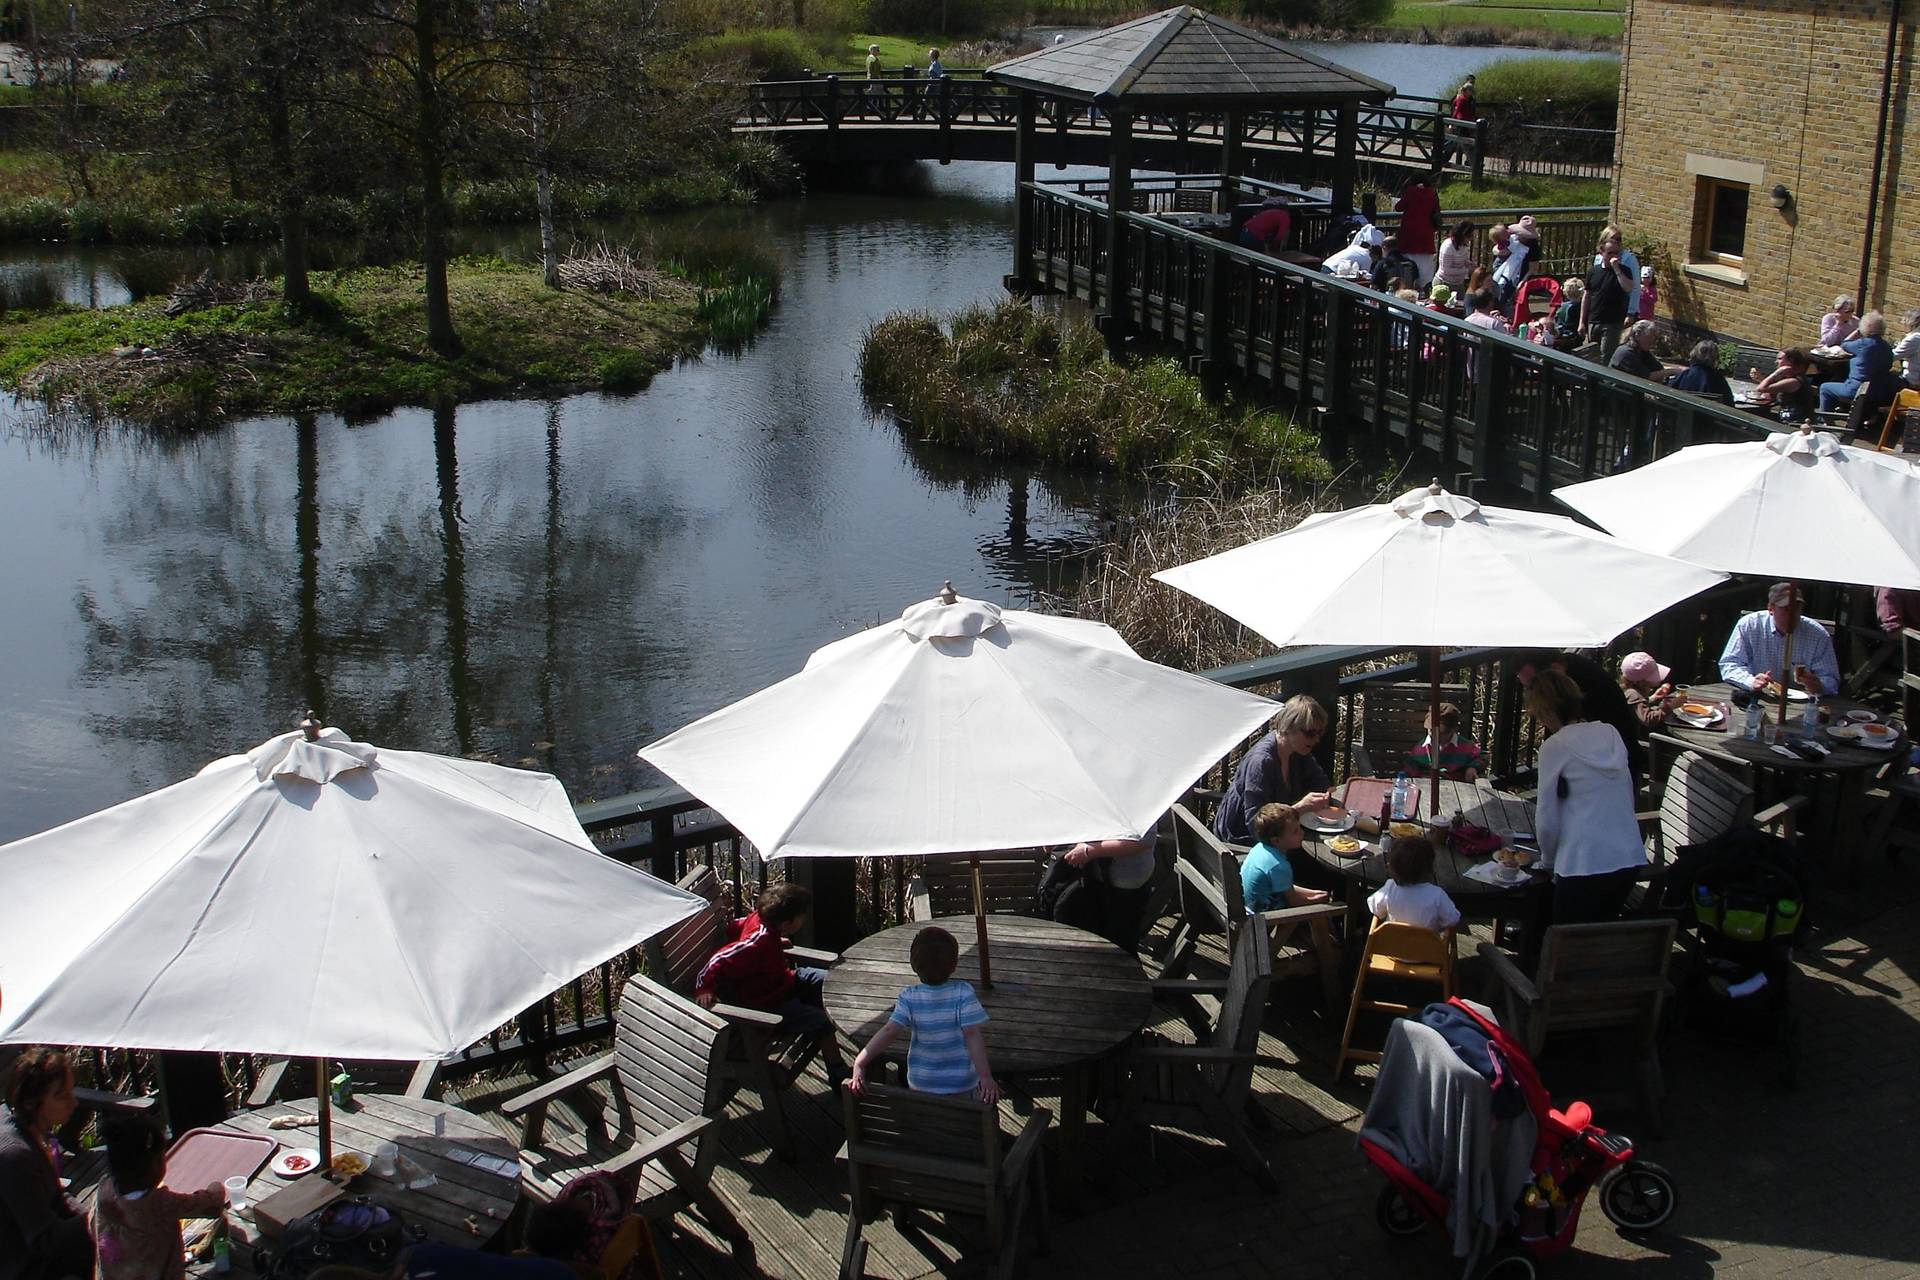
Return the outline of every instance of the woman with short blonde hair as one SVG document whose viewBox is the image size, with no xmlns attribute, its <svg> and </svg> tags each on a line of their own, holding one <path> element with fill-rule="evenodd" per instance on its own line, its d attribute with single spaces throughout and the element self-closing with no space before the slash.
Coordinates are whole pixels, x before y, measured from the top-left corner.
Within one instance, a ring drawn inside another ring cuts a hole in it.
<svg viewBox="0 0 1920 1280">
<path fill-rule="evenodd" d="M 1326 709 L 1308 695 L 1297 695 L 1286 702 L 1270 722 L 1270 729 L 1243 758 L 1214 815 L 1213 830 L 1224 842 L 1245 845 L 1255 843 L 1251 820 L 1261 807 L 1271 803 L 1288 804 L 1304 812 L 1318 811 L 1331 804 L 1329 776 L 1313 754 L 1330 723 Z"/>
</svg>

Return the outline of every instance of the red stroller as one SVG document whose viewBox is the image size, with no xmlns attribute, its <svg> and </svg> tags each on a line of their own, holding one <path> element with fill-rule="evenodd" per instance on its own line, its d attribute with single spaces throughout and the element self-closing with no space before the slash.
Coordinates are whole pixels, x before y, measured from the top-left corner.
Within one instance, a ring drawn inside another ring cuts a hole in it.
<svg viewBox="0 0 1920 1280">
<path fill-rule="evenodd" d="M 1470 1017 L 1497 1050 L 1539 1128 L 1529 1168 L 1532 1176 L 1485 1256 L 1468 1258 L 1466 1280 L 1533 1280 L 1536 1261 L 1558 1255 L 1571 1247 L 1584 1198 L 1597 1186 L 1604 1215 L 1622 1230 L 1637 1232 L 1656 1230 L 1670 1219 L 1676 1206 L 1676 1191 L 1670 1174 L 1658 1165 L 1635 1159 L 1631 1141 L 1592 1125 L 1590 1107 L 1579 1101 L 1557 1111 L 1525 1050 L 1495 1023 L 1465 1002 L 1454 998 L 1445 1005 Z M 1412 1236 L 1430 1225 L 1446 1229 L 1451 1201 L 1363 1132 L 1358 1144 L 1365 1156 L 1389 1178 L 1377 1201 L 1376 1217 L 1383 1230 L 1394 1236 Z"/>
</svg>

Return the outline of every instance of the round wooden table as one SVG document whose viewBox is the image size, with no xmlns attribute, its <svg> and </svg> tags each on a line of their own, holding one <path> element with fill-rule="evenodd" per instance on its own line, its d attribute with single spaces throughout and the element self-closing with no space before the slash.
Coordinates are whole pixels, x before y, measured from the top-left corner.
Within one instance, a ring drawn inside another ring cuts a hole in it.
<svg viewBox="0 0 1920 1280">
<path fill-rule="evenodd" d="M 347 1195 L 376 1194 L 399 1212 L 403 1222 L 423 1240 L 478 1247 L 486 1244 L 502 1230 L 520 1198 L 520 1169 L 516 1145 L 483 1119 L 448 1103 L 396 1095 L 356 1094 L 351 1110 L 332 1108 L 332 1144 L 335 1155 L 348 1151 L 372 1158 L 380 1144 L 393 1141 L 406 1161 L 434 1178 L 431 1186 L 413 1189 L 366 1172 L 347 1184 Z M 318 1131 L 311 1127 L 274 1130 L 268 1123 L 279 1115 L 315 1115 L 315 1099 L 303 1098 L 234 1115 L 216 1128 L 271 1137 L 288 1149 L 318 1147 Z M 248 1186 L 247 1201 L 254 1206 L 294 1182 L 271 1172 L 270 1164 L 263 1164 Z M 237 1245 L 273 1245 L 259 1239 L 256 1223 L 235 1218 L 230 1225 Z M 253 1248 L 235 1248 L 236 1270 L 253 1256 Z"/>
<path fill-rule="evenodd" d="M 1008 915 L 987 918 L 993 987 L 979 983 L 975 917 L 968 915 L 907 924 L 869 936 L 844 951 L 826 979 L 823 1001 L 834 1026 L 862 1047 L 890 1016 L 901 990 L 917 982 L 908 958 L 913 937 L 930 922 L 948 929 L 961 945 L 955 977 L 971 983 L 990 1017 L 985 1029 L 988 1057 L 996 1079 L 1059 1079 L 1062 1083 L 1061 1127 L 1062 1184 L 1076 1188 L 1078 1153 L 1084 1129 L 1089 1070 L 1103 1058 L 1124 1046 L 1148 1019 L 1152 1006 L 1151 987 L 1137 959 L 1095 934 L 1045 920 Z M 885 1057 L 904 1063 L 909 1041 L 903 1037 Z"/>
<path fill-rule="evenodd" d="M 1830 730 L 1851 711 L 1864 705 L 1838 696 L 1819 699 L 1832 715 L 1819 731 L 1818 741 L 1831 750 L 1827 757 L 1812 760 L 1783 756 L 1765 742 L 1744 737 L 1745 709 L 1732 705 L 1733 686 L 1723 681 L 1689 686 L 1688 700 L 1721 704 L 1727 716 L 1718 729 L 1698 729 L 1671 718 L 1658 730 L 1708 754 L 1715 754 L 1751 765 L 1756 773 L 1756 803 L 1762 808 L 1797 792 L 1809 795 L 1810 812 L 1797 826 L 1802 836 L 1831 856 L 1838 847 L 1842 832 L 1853 829 L 1871 777 L 1888 763 L 1902 758 L 1912 744 L 1904 731 L 1890 748 L 1873 748 L 1830 737 Z M 1789 729 L 1798 734 L 1805 703 L 1789 702 Z M 1778 713 L 1777 692 L 1767 705 L 1769 723 Z"/>
<path fill-rule="evenodd" d="M 1493 884 L 1468 876 L 1466 871 L 1491 859 L 1463 857 L 1443 848 L 1435 850 L 1434 882 L 1447 892 L 1466 919 L 1521 920 L 1537 935 L 1550 902 L 1550 877 L 1537 872 L 1514 886 Z M 1334 853 L 1326 843 L 1332 838 L 1307 831 L 1304 850 L 1315 863 L 1341 878 L 1343 898 L 1347 907 L 1347 946 L 1355 949 L 1364 941 L 1369 927 L 1366 897 L 1388 880 L 1382 839 L 1353 832 L 1354 838 L 1367 840 L 1367 852 L 1349 857 Z M 1534 805 L 1521 797 L 1497 791 L 1485 784 L 1442 780 L 1439 789 L 1438 821 L 1446 823 L 1459 814 L 1472 824 L 1491 830 L 1530 839 L 1535 833 Z M 1430 803 L 1431 781 L 1419 782 L 1423 809 Z"/>
</svg>

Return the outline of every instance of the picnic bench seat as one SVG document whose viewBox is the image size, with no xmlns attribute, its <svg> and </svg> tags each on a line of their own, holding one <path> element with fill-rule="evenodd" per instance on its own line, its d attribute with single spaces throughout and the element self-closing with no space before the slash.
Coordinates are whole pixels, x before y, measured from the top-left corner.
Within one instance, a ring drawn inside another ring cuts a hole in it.
<svg viewBox="0 0 1920 1280">
<path fill-rule="evenodd" d="M 779 1014 L 720 1002 L 711 1011 L 726 1020 L 734 1032 L 715 1070 L 723 1090 L 722 1105 L 742 1088 L 751 1088 L 759 1096 L 761 1108 L 773 1121 L 771 1144 L 782 1159 L 794 1159 L 795 1150 L 782 1096 L 818 1052 L 813 1036 L 781 1031 Z M 729 941 L 732 920 L 720 903 L 722 884 L 710 866 L 693 868 L 677 882 L 678 887 L 706 899 L 711 905 L 645 943 L 648 972 L 672 991 L 690 1000 L 700 973 L 710 957 Z M 795 962 L 824 967 L 837 963 L 837 954 L 792 946 L 787 953 Z"/>
</svg>

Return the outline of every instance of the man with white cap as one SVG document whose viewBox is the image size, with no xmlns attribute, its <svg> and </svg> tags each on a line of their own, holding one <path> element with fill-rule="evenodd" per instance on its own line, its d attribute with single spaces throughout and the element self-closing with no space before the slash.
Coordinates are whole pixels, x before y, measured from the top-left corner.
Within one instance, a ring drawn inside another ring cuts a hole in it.
<svg viewBox="0 0 1920 1280">
<path fill-rule="evenodd" d="M 1648 652 L 1638 651 L 1623 657 L 1620 667 L 1621 682 L 1627 702 L 1643 730 L 1659 729 L 1665 725 L 1669 709 L 1678 702 L 1670 684 L 1671 668 L 1661 664 Z"/>
<path fill-rule="evenodd" d="M 1794 583 L 1777 583 L 1769 590 L 1766 610 L 1744 615 L 1735 626 L 1718 663 L 1722 677 L 1733 685 L 1762 694 L 1777 692 L 1778 685 L 1790 680 L 1815 696 L 1834 694 L 1839 690 L 1840 676 L 1831 637 L 1818 623 L 1803 618 L 1804 598 Z M 1788 639 L 1792 642 L 1792 672 L 1785 670 Z"/>
</svg>

